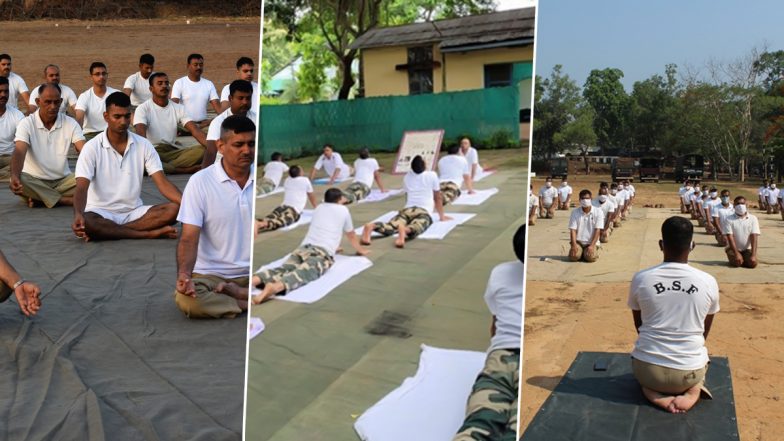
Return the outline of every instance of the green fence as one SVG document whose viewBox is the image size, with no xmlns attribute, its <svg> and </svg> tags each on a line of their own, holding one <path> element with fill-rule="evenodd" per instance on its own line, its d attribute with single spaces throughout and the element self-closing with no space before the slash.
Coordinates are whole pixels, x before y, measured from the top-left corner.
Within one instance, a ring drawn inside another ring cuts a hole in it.
<svg viewBox="0 0 784 441">
<path fill-rule="evenodd" d="M 287 157 L 295 157 L 319 153 L 324 143 L 332 143 L 339 152 L 355 152 L 362 146 L 367 146 L 375 151 L 395 151 L 405 130 L 445 129 L 445 139 L 454 141 L 458 136 L 467 135 L 479 140 L 487 139 L 500 131 L 506 131 L 513 139 L 517 139 L 519 132 L 519 87 L 514 86 L 413 96 L 379 97 L 305 104 L 273 105 L 262 105 L 260 111 L 259 152 L 261 161 L 267 161 L 272 152 L 281 152 Z"/>
</svg>

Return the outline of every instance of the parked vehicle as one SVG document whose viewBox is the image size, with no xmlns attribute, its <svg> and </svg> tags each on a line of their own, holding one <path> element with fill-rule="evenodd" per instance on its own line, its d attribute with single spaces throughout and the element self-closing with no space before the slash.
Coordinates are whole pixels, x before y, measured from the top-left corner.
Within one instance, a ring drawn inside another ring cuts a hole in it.
<svg viewBox="0 0 784 441">
<path fill-rule="evenodd" d="M 633 181 L 635 173 L 635 162 L 634 158 L 628 157 L 619 157 L 613 159 L 611 168 L 612 180 L 615 181 L 626 180 Z"/>
<path fill-rule="evenodd" d="M 705 162 L 702 155 L 692 154 L 688 155 L 683 155 L 677 159 L 675 169 L 675 182 L 683 182 L 686 180 L 696 180 L 700 181 L 703 179 L 705 167 Z"/>
<path fill-rule="evenodd" d="M 567 158 L 560 157 L 562 158 L 553 158 L 549 161 L 550 171 L 550 176 L 554 178 L 567 178 L 568 172 L 568 162 Z"/>
<path fill-rule="evenodd" d="M 661 176 L 661 165 L 662 161 L 660 159 L 651 157 L 645 157 L 640 159 L 639 175 L 641 183 L 647 180 L 658 183 Z"/>
</svg>

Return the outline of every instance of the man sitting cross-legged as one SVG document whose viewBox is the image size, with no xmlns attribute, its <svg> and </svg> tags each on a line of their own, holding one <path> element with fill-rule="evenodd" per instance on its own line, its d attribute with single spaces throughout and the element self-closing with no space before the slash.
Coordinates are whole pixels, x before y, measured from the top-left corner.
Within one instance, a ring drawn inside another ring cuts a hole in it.
<svg viewBox="0 0 784 441">
<path fill-rule="evenodd" d="M 673 413 L 683 413 L 692 408 L 699 398 L 704 385 L 709 359 L 705 344 L 714 316 L 719 310 L 719 289 L 715 278 L 704 272 L 691 267 L 688 263 L 689 254 L 693 247 L 693 227 L 689 219 L 677 216 L 666 219 L 661 228 L 662 238 L 658 243 L 663 252 L 663 263 L 636 273 L 632 280 L 628 300 L 638 337 L 631 355 L 633 374 L 640 384 L 645 397 L 654 404 Z"/>
<path fill-rule="evenodd" d="M 425 232 L 433 223 L 431 214 L 434 210 L 438 213 L 440 221 L 447 221 L 453 219 L 444 214 L 440 186 L 437 174 L 432 171 L 426 171 L 426 164 L 422 156 L 418 155 L 411 160 L 411 169 L 403 179 L 403 188 L 407 195 L 405 207 L 401 210 L 388 222 L 372 222 L 365 225 L 362 236 L 362 244 L 370 246 L 372 233 L 376 232 L 384 236 L 389 236 L 397 233 L 398 237 L 395 242 L 396 247 L 403 248 L 406 241 L 413 239 Z"/>
<path fill-rule="evenodd" d="M 300 246 L 290 254 L 285 263 L 279 267 L 265 270 L 254 276 L 253 283 L 263 291 L 254 297 L 253 302 L 258 304 L 276 295 L 283 295 L 318 279 L 334 264 L 334 255 L 340 247 L 341 238 L 344 234 L 359 255 L 366 255 L 370 252 L 361 246 L 355 234 L 352 219 L 348 208 L 343 205 L 345 201 L 341 189 L 331 188 L 325 192 L 324 202 L 315 209 L 308 232 Z"/>
<path fill-rule="evenodd" d="M 72 228 L 77 237 L 87 240 L 139 239 L 158 238 L 177 238 L 177 230 L 173 227 L 181 200 L 181 192 L 164 175 L 159 157 L 151 143 L 144 138 L 129 131 L 131 116 L 131 99 L 122 92 L 114 92 L 106 98 L 106 109 L 104 115 L 108 128 L 85 144 L 78 159 L 76 167 L 76 189 L 74 197 L 74 219 Z M 141 196 L 143 177 L 145 170 L 159 190 L 170 202 L 153 206 L 144 205 Z"/>
<path fill-rule="evenodd" d="M 274 209 L 271 213 L 264 217 L 257 220 L 256 225 L 257 232 L 266 231 L 272 231 L 293 224 L 298 221 L 308 201 L 315 208 L 317 203 L 313 193 L 313 188 L 310 181 L 307 177 L 301 176 L 302 171 L 299 166 L 294 165 L 289 170 L 289 177 L 284 183 L 284 198 L 282 204 Z"/>
<path fill-rule="evenodd" d="M 193 175 L 185 188 L 178 219 L 183 225 L 180 241 L 177 248 L 177 263 L 178 271 L 175 298 L 178 308 L 190 318 L 232 318 L 247 310 L 253 203 L 255 184 L 251 170 L 255 157 L 256 125 L 245 116 L 233 115 L 223 120 L 221 137 L 216 144 L 222 159 Z"/>
</svg>

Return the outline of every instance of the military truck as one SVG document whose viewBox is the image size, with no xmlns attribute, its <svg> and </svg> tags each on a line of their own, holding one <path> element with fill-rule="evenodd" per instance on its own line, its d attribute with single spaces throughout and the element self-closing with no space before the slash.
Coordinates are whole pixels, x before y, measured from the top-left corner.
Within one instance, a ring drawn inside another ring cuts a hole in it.
<svg viewBox="0 0 784 441">
<path fill-rule="evenodd" d="M 628 157 L 619 157 L 612 160 L 611 168 L 612 180 L 615 182 L 625 180 L 633 181 L 635 172 L 635 162 L 634 158 Z"/>
<path fill-rule="evenodd" d="M 644 157 L 640 159 L 639 173 L 639 177 L 641 182 L 648 181 L 652 181 L 658 183 L 661 176 L 661 161 L 659 158 L 649 157 Z"/>
<path fill-rule="evenodd" d="M 676 182 L 683 182 L 686 180 L 693 180 L 702 181 L 704 174 L 705 162 L 702 155 L 694 154 L 690 154 L 688 155 L 684 155 L 677 158 L 674 172 Z"/>
<path fill-rule="evenodd" d="M 562 157 L 550 159 L 549 164 L 550 172 L 550 176 L 554 178 L 567 178 L 568 172 L 568 161 L 566 157 Z"/>
</svg>

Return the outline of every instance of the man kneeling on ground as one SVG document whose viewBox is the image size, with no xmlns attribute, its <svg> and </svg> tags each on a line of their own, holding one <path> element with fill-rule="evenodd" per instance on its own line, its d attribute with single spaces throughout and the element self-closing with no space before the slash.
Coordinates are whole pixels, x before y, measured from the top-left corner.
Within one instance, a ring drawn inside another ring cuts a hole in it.
<svg viewBox="0 0 784 441">
<path fill-rule="evenodd" d="M 755 268 L 758 264 L 757 255 L 758 238 L 761 233 L 757 217 L 748 213 L 745 196 L 737 196 L 734 201 L 734 214 L 725 217 L 722 226 L 722 230 L 726 236 L 727 246 L 725 250 L 730 266 L 735 267 Z"/>
<path fill-rule="evenodd" d="M 683 413 L 692 408 L 699 398 L 701 390 L 710 395 L 704 385 L 709 360 L 705 344 L 714 316 L 719 310 L 719 288 L 714 277 L 688 265 L 688 256 L 693 247 L 693 226 L 688 219 L 677 216 L 666 219 L 662 226 L 662 240 L 658 243 L 663 252 L 663 263 L 636 273 L 632 280 L 628 300 L 638 337 L 631 355 L 634 375 L 641 385 L 644 396 L 654 404 L 673 413 Z"/>
<path fill-rule="evenodd" d="M 582 260 L 589 263 L 594 262 L 598 259 L 597 246 L 601 233 L 604 227 L 605 217 L 602 209 L 593 205 L 591 192 L 586 188 L 579 193 L 580 201 L 580 207 L 574 209 L 569 219 L 570 240 L 571 248 L 569 254 L 570 261 L 574 262 Z"/>
</svg>

